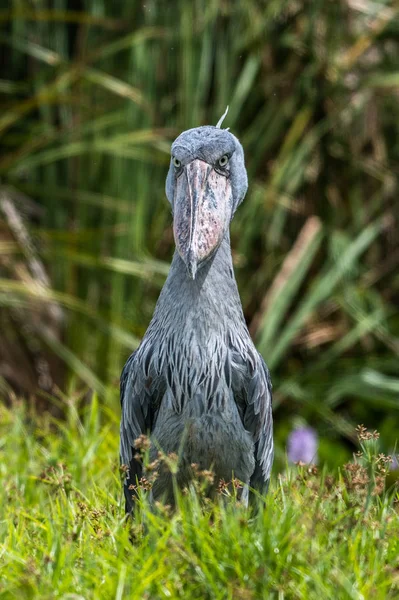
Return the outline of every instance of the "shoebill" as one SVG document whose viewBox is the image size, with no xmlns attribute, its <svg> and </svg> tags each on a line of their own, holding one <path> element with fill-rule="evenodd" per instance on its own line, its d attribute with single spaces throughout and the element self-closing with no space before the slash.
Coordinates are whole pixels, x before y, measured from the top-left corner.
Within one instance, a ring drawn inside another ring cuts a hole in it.
<svg viewBox="0 0 399 600">
<path fill-rule="evenodd" d="M 193 476 L 193 462 L 200 469 L 213 470 L 215 485 L 210 494 L 214 493 L 219 481 L 237 479 L 243 484 L 241 498 L 245 504 L 248 500 L 248 487 L 266 493 L 273 459 L 271 382 L 267 367 L 251 340 L 245 321 L 233 269 L 229 232 L 229 224 L 247 191 L 247 178 L 242 147 L 236 136 L 218 126 L 202 126 L 185 131 L 172 143 L 170 166 L 166 181 L 166 194 L 172 208 L 174 237 L 176 248 L 168 277 L 159 297 L 152 320 L 139 348 L 130 356 L 122 372 L 120 385 L 122 410 L 120 454 L 122 463 L 128 467 L 124 488 L 127 513 L 133 509 L 134 487 L 143 475 L 142 464 L 137 458 L 134 441 L 142 434 L 150 436 L 150 461 L 157 459 L 159 451 L 176 454 L 178 458 L 177 484 L 181 487 L 188 485 Z M 174 503 L 173 479 L 169 469 L 161 469 L 151 491 L 151 499 Z"/>
</svg>

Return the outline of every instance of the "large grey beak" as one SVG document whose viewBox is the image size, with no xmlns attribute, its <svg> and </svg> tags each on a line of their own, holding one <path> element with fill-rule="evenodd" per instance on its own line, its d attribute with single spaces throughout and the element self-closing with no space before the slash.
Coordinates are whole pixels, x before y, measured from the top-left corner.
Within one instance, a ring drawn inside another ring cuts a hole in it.
<svg viewBox="0 0 399 600">
<path fill-rule="evenodd" d="M 190 277 L 194 279 L 199 266 L 209 258 L 219 246 L 229 223 L 231 212 L 231 186 L 228 178 L 216 172 L 211 165 L 201 160 L 195 160 L 187 164 L 177 180 L 174 202 L 174 234 L 177 250 L 187 267 Z"/>
</svg>

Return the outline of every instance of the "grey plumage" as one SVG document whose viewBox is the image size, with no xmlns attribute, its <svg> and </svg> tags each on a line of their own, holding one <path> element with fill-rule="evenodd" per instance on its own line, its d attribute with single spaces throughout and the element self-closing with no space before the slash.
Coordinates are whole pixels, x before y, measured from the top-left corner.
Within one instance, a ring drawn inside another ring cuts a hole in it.
<svg viewBox="0 0 399 600">
<path fill-rule="evenodd" d="M 122 463 L 129 467 L 125 490 L 127 511 L 132 509 L 132 492 L 128 487 L 142 477 L 142 466 L 134 457 L 134 440 L 144 433 L 151 436 L 150 459 L 154 460 L 160 447 L 165 453 L 176 452 L 179 456 L 178 484 L 182 486 L 188 483 L 192 474 L 191 463 L 197 463 L 201 469 L 213 469 L 216 480 L 236 478 L 262 492 L 267 489 L 273 458 L 271 399 L 271 383 L 267 367 L 254 346 L 246 326 L 233 270 L 229 236 L 229 223 L 247 190 L 247 178 L 242 147 L 237 139 L 228 131 L 208 126 L 185 131 L 172 144 L 172 157 L 166 183 L 166 194 L 172 207 L 176 248 L 169 275 L 160 295 L 152 320 L 139 348 L 128 359 L 121 376 L 121 396 L 122 410 L 120 454 Z M 153 498 L 174 502 L 171 475 L 162 470 L 152 489 Z"/>
</svg>

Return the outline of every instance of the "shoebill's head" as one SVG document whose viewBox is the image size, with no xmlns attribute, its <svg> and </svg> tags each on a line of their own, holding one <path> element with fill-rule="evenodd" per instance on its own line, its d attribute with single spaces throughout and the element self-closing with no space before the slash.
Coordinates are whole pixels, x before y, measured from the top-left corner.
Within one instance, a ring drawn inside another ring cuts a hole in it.
<svg viewBox="0 0 399 600">
<path fill-rule="evenodd" d="M 216 251 L 229 227 L 230 222 L 236 209 L 243 199 L 247 190 L 247 174 L 245 169 L 243 148 L 237 138 L 228 131 L 217 126 L 202 126 L 182 132 L 172 144 L 170 166 L 166 182 L 166 194 L 172 207 L 174 236 L 177 249 L 187 268 L 190 277 L 194 280 L 197 271 Z"/>
</svg>

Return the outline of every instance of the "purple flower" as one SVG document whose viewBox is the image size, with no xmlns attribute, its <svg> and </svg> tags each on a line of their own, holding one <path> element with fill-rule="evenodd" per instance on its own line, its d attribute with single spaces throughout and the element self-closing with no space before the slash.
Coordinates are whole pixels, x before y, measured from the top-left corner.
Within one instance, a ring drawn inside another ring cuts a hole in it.
<svg viewBox="0 0 399 600">
<path fill-rule="evenodd" d="M 294 463 L 301 462 L 309 464 L 317 464 L 317 456 L 318 440 L 316 431 L 310 427 L 301 427 L 293 430 L 288 437 L 287 452 L 289 462 Z"/>
<path fill-rule="evenodd" d="M 392 472 L 393 471 L 399 470 L 399 455 L 392 454 L 392 460 L 389 468 Z"/>
</svg>

